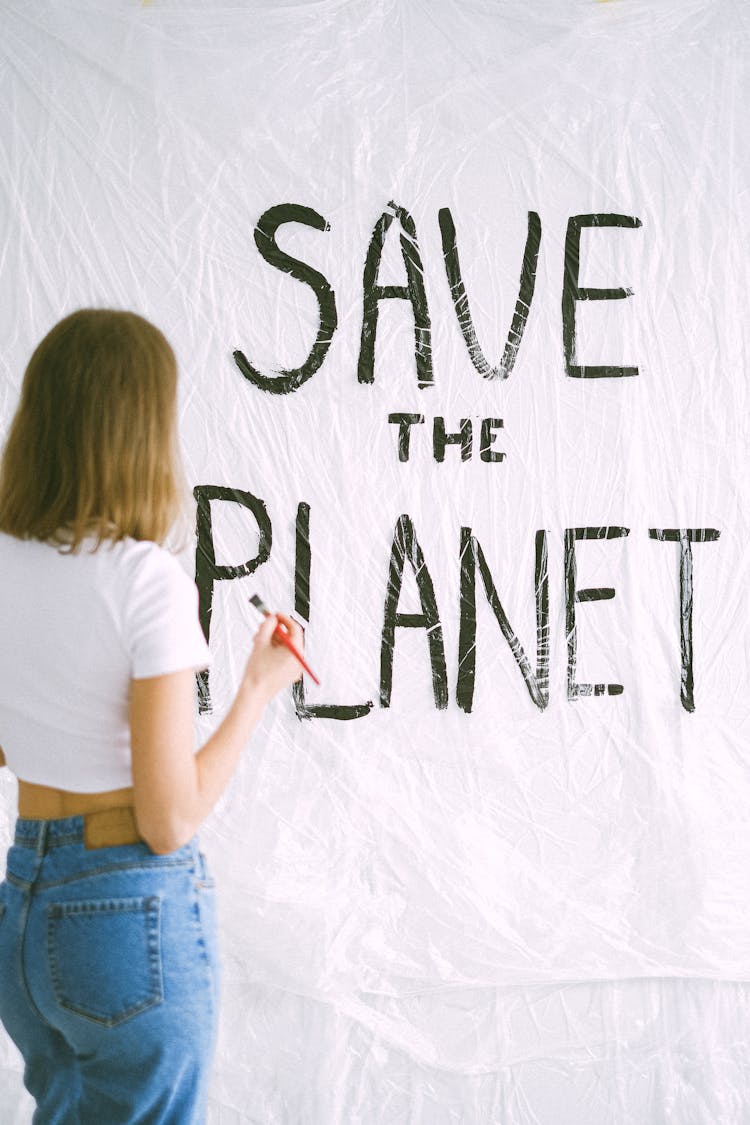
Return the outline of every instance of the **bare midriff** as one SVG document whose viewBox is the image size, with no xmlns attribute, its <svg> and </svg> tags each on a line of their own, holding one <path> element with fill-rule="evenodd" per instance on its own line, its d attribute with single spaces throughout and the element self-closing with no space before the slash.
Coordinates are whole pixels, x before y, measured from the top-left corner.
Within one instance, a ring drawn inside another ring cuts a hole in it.
<svg viewBox="0 0 750 1125">
<path fill-rule="evenodd" d="M 18 780 L 18 815 L 23 818 L 40 819 L 54 819 L 84 814 L 114 807 L 133 806 L 134 802 L 133 787 L 92 793 L 77 793 Z"/>
</svg>

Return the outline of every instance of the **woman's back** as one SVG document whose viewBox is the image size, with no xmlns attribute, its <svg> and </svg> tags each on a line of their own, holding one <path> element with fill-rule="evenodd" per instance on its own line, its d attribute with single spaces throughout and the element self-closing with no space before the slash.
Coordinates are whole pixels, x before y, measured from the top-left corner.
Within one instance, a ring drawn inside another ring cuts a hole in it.
<svg viewBox="0 0 750 1125">
<path fill-rule="evenodd" d="M 32 540 L 22 540 L 0 533 L 0 619 L 3 624 L 3 643 L 0 647 L 0 728 L 7 764 L 20 780 L 82 793 L 132 786 L 129 710 L 130 679 L 163 675 L 187 667 L 205 667 L 209 660 L 208 649 L 197 622 L 197 589 L 172 555 L 152 542 L 124 539 L 116 543 L 87 541 L 74 554 L 63 546 Z"/>
</svg>

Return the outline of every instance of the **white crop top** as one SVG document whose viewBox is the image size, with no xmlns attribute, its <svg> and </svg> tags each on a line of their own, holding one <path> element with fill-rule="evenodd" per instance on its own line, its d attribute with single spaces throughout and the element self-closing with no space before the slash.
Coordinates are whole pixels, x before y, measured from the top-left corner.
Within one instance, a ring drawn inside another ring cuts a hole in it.
<svg viewBox="0 0 750 1125">
<path fill-rule="evenodd" d="M 188 668 L 205 668 L 211 659 L 199 622 L 196 586 L 174 557 L 153 542 L 128 540 L 113 544 L 105 541 L 96 551 L 87 542 L 75 553 L 35 540 L 20 540 L 0 533 L 0 742 L 9 768 L 21 780 L 82 793 L 132 786 L 128 706 L 130 680 L 156 676 Z"/>
</svg>

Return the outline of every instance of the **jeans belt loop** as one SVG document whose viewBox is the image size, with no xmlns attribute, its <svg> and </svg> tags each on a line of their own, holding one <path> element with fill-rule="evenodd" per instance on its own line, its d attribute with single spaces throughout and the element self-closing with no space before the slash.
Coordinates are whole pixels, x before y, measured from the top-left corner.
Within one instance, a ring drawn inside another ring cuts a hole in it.
<svg viewBox="0 0 750 1125">
<path fill-rule="evenodd" d="M 46 854 L 49 834 L 49 824 L 47 820 L 41 820 L 37 841 L 36 855 L 40 857 Z"/>
</svg>

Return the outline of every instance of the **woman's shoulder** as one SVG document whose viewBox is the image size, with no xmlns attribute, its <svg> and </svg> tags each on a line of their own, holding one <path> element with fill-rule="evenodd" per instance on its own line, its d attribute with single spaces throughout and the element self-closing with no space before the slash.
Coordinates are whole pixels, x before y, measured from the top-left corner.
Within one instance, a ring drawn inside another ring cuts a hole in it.
<svg viewBox="0 0 750 1125">
<path fill-rule="evenodd" d="M 41 550 L 45 545 L 42 541 L 29 538 L 20 538 L 0 530 L 0 550 L 4 553 L 8 554 L 15 553 L 15 554 L 32 553 Z"/>
<path fill-rule="evenodd" d="M 104 552 L 103 561 L 107 560 L 120 571 L 125 579 L 138 583 L 163 582 L 170 583 L 192 581 L 185 568 L 175 554 L 167 548 L 153 541 L 126 538 L 110 545 L 103 544 L 97 553 Z"/>
<path fill-rule="evenodd" d="M 130 656 L 131 677 L 136 679 L 161 675 L 186 668 L 204 669 L 211 659 L 199 621 L 199 596 L 195 582 L 177 557 L 170 551 L 150 541 L 130 541 L 118 546 L 115 551 L 131 569 L 131 579 L 121 591 L 121 610 L 125 643 Z"/>
<path fill-rule="evenodd" d="M 48 572 L 55 568 L 64 548 L 60 542 L 43 540 L 30 537 L 19 537 L 0 530 L 0 565 L 4 568 L 14 566 L 24 572 Z"/>
<path fill-rule="evenodd" d="M 63 539 L 51 541 L 15 538 L 0 531 L 0 568 L 5 573 L 21 573 L 32 579 L 41 575 L 50 578 L 55 575 L 64 583 L 93 589 L 100 588 L 115 596 L 118 590 L 125 596 L 138 591 L 151 590 L 157 598 L 160 590 L 190 588 L 195 585 L 187 566 L 169 549 L 151 540 L 138 540 L 128 537 L 118 540 L 85 540 L 72 551 Z"/>
</svg>

